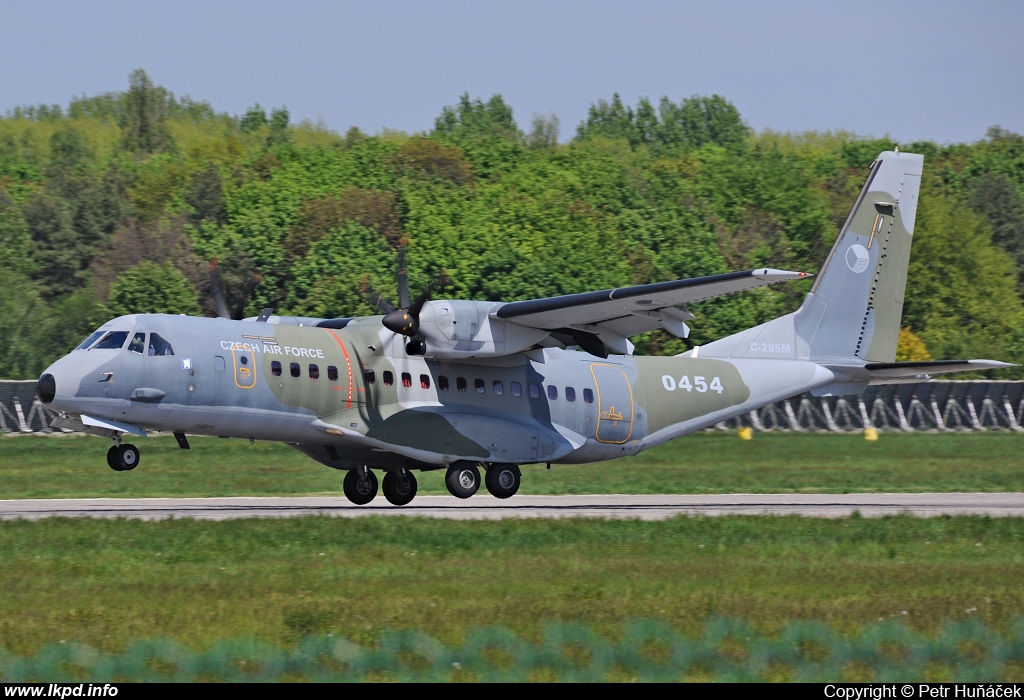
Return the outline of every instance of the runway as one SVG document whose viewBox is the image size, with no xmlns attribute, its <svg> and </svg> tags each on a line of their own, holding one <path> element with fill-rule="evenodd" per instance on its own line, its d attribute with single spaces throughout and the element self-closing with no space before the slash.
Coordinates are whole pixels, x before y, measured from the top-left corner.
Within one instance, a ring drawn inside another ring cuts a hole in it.
<svg viewBox="0 0 1024 700">
<path fill-rule="evenodd" d="M 148 520 L 183 518 L 210 520 L 318 515 L 342 517 L 387 516 L 408 516 L 466 520 L 494 520 L 508 518 L 600 518 L 660 520 L 682 515 L 699 516 L 741 515 L 796 515 L 827 518 L 845 517 L 858 510 L 863 517 L 879 517 L 904 513 L 920 517 L 948 515 L 986 515 L 996 517 L 1024 516 L 1024 493 L 879 493 L 871 494 L 733 494 L 699 495 L 611 495 L 517 496 L 503 501 L 482 493 L 464 501 L 451 496 L 421 496 L 405 507 L 393 507 L 380 496 L 369 506 L 355 506 L 343 497 L 127 498 L 0 500 L 0 520 L 64 517 L 121 518 Z"/>
</svg>

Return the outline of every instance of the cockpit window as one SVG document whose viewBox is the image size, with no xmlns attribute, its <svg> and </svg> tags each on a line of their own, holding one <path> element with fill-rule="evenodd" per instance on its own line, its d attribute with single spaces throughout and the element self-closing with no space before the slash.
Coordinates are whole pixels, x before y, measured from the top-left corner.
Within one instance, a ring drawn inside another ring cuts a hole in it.
<svg viewBox="0 0 1024 700">
<path fill-rule="evenodd" d="M 170 356 L 174 354 L 171 344 L 156 333 L 151 333 L 149 339 L 147 354 L 151 356 Z"/>
<path fill-rule="evenodd" d="M 145 333 L 135 333 L 131 341 L 128 346 L 128 350 L 142 355 L 146 346 L 145 341 Z"/>
<path fill-rule="evenodd" d="M 76 349 L 86 349 L 102 336 L 104 333 L 104 331 L 96 331 L 84 340 Z"/>
<path fill-rule="evenodd" d="M 125 343 L 128 337 L 128 332 L 124 331 L 111 331 L 94 347 L 91 349 L 120 349 Z"/>
</svg>

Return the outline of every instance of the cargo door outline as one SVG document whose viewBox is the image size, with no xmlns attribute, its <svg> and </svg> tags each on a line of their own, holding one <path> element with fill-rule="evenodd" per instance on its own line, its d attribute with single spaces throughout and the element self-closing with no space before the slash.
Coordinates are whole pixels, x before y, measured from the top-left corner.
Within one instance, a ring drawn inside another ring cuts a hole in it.
<svg viewBox="0 0 1024 700">
<path fill-rule="evenodd" d="M 254 387 L 256 383 L 256 375 L 255 356 L 252 350 L 239 343 L 234 343 L 231 348 L 233 361 L 234 373 L 234 381 L 239 388 L 245 389 L 249 389 Z"/>
<path fill-rule="evenodd" d="M 618 365 L 593 363 L 590 368 L 596 384 L 598 411 L 598 423 L 595 435 L 597 442 L 615 444 L 623 444 L 631 438 L 633 423 L 633 399 L 631 385 L 624 371 Z M 604 387 L 602 392 L 602 382 Z"/>
</svg>

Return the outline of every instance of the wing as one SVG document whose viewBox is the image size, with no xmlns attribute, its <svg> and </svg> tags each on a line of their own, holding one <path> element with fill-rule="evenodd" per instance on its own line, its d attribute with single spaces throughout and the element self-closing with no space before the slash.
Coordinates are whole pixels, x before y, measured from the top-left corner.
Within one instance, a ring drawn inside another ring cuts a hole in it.
<svg viewBox="0 0 1024 700">
<path fill-rule="evenodd" d="M 596 336 L 607 345 L 621 352 L 627 352 L 627 337 L 658 328 L 665 328 L 677 336 L 685 337 L 690 333 L 684 322 L 695 317 L 685 308 L 689 304 L 779 282 L 810 278 L 808 273 L 763 268 L 753 270 L 540 299 L 505 303 L 491 312 L 493 316 L 527 327 L 548 330 L 577 338 L 581 333 Z"/>
</svg>

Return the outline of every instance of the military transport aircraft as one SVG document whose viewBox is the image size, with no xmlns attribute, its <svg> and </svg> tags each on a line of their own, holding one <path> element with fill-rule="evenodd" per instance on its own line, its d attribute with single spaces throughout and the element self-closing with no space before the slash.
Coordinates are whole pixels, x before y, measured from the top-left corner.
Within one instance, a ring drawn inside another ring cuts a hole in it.
<svg viewBox="0 0 1024 700">
<path fill-rule="evenodd" d="M 112 438 L 107 462 L 115 471 L 130 471 L 140 463 L 138 448 L 121 440 L 124 435 L 146 436 L 148 431 L 172 431 L 182 448 L 188 449 L 187 434 L 284 441 L 328 467 L 346 471 L 344 494 L 355 504 L 369 504 L 379 489 L 374 470 L 383 470 L 383 495 L 394 505 L 408 504 L 417 493 L 416 470 L 447 469 L 446 484 L 451 494 L 465 499 L 478 491 L 483 466 L 487 491 L 502 499 L 518 492 L 522 464 L 595 462 L 633 454 L 767 404 L 809 391 L 816 395 L 860 394 L 869 384 L 921 379 L 924 374 L 1007 367 L 1007 363 L 985 360 L 894 363 L 923 161 L 920 155 L 884 151 L 877 159 L 811 290 L 798 311 L 673 357 L 633 357 L 629 336 L 659 328 L 686 338 L 692 303 L 769 284 L 808 277 L 807 273 L 762 269 L 510 303 L 428 299 L 429 291 L 412 302 L 403 272 L 399 278 L 400 306 L 382 316 L 325 319 L 272 316 L 269 308 L 252 321 L 145 314 L 122 316 L 103 325 L 76 349 L 49 367 L 37 382 L 38 398 L 59 413 L 53 425 Z"/>
</svg>

